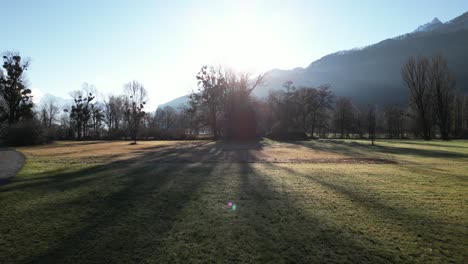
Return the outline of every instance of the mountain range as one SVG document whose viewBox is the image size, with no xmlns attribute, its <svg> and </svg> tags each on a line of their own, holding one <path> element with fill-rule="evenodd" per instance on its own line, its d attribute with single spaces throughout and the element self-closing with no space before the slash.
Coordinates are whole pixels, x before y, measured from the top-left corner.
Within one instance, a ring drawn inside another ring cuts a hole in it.
<svg viewBox="0 0 468 264">
<path fill-rule="evenodd" d="M 296 87 L 305 86 L 318 86 L 324 84 L 330 84 L 333 92 L 338 96 L 348 96 L 358 103 L 375 103 L 379 104 L 406 103 L 408 99 L 408 92 L 402 81 L 400 73 L 401 67 L 410 56 L 417 56 L 421 55 L 430 56 L 437 53 L 442 53 L 447 60 L 450 69 L 453 73 L 459 90 L 468 92 L 468 11 L 462 15 L 443 24 L 437 17 L 430 22 L 420 26 L 412 32 L 382 41 L 364 48 L 341 51 L 327 55 L 318 60 L 313 62 L 307 68 L 297 68 L 290 70 L 283 70 L 275 69 L 266 73 L 266 82 L 264 86 L 258 87 L 254 90 L 253 95 L 259 98 L 264 98 L 268 95 L 269 91 L 282 89 L 282 84 L 287 81 L 293 81 Z M 175 99 L 158 107 L 171 106 L 177 108 L 188 102 L 188 95 Z"/>
</svg>

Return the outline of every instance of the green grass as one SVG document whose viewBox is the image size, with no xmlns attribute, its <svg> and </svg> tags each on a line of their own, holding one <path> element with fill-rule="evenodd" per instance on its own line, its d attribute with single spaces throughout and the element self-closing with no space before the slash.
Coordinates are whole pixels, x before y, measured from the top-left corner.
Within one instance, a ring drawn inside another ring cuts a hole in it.
<svg viewBox="0 0 468 264">
<path fill-rule="evenodd" d="M 45 263 L 225 263 L 229 262 L 254 263 L 341 263 L 345 262 L 362 263 L 467 263 L 468 224 L 468 141 L 378 141 L 374 148 L 365 141 L 315 141 L 284 143 L 267 140 L 233 149 L 232 144 L 212 143 L 185 145 L 181 142 L 145 143 L 131 147 L 122 142 L 62 143 L 45 147 L 21 148 L 28 161 L 14 181 L 0 187 L 0 263 L 34 262 Z M 265 159 L 260 162 L 243 162 L 233 157 L 265 154 L 298 148 L 317 154 L 326 153 L 331 157 L 363 158 L 363 162 L 323 162 L 265 162 L 273 159 Z M 364 158 L 386 159 L 387 164 L 370 164 Z M 236 204 L 236 211 L 226 205 L 230 200 Z"/>
</svg>

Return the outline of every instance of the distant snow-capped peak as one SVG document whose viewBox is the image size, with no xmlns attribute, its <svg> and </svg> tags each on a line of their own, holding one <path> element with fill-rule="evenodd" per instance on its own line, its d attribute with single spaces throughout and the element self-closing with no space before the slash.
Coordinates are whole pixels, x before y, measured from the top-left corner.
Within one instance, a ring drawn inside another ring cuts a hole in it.
<svg viewBox="0 0 468 264">
<path fill-rule="evenodd" d="M 433 30 L 442 25 L 444 24 L 436 17 L 430 22 L 420 26 L 415 30 L 412 32 L 428 32 Z"/>
</svg>

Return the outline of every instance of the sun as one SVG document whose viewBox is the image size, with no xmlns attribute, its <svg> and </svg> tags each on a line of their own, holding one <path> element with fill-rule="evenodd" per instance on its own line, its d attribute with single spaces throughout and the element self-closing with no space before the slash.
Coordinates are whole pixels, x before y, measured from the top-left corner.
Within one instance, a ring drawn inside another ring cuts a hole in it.
<svg viewBox="0 0 468 264">
<path fill-rule="evenodd" d="M 239 15 L 235 20 L 227 19 L 210 28 L 210 30 L 203 35 L 208 39 L 216 39 L 205 44 L 203 49 L 205 53 L 210 55 L 215 64 L 221 64 L 226 65 L 240 71 L 257 72 L 266 71 L 276 67 L 280 67 L 287 59 L 287 49 L 281 35 L 282 31 L 271 27 L 271 26 L 265 18 L 252 17 Z"/>
<path fill-rule="evenodd" d="M 193 68 L 208 64 L 215 65 L 223 65 L 238 71 L 256 73 L 266 72 L 274 68 L 287 69 L 297 64 L 295 60 L 297 52 L 294 48 L 298 40 L 294 39 L 295 33 L 293 19 L 284 19 L 283 13 L 276 10 L 268 9 L 261 5 L 255 4 L 255 1 L 241 1 L 230 4 L 221 11 L 216 13 L 210 13 L 210 10 L 204 10 L 191 14 L 190 23 L 185 24 L 182 31 L 185 37 L 188 33 L 190 41 L 187 45 L 187 60 Z"/>
</svg>

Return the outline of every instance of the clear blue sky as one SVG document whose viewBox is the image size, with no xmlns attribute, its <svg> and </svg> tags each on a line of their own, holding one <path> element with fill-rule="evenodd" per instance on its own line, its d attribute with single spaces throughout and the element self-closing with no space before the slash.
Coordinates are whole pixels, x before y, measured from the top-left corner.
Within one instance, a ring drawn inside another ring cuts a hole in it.
<svg viewBox="0 0 468 264">
<path fill-rule="evenodd" d="M 286 69 L 306 66 L 315 60 L 329 53 L 369 45 L 385 39 L 413 31 L 417 27 L 437 17 L 444 22 L 468 11 L 468 0 L 412 0 L 378 1 L 374 0 L 280 1 L 273 0 L 263 1 L 222 1 L 92 0 L 65 1 L 61 0 L 0 0 L 1 25 L 0 52 L 11 50 L 17 51 L 33 60 L 28 76 L 32 88 L 38 96 L 48 93 L 67 98 L 71 90 L 79 89 L 84 82 L 94 84 L 102 94 L 120 93 L 124 83 L 135 79 L 143 83 L 150 93 L 152 110 L 159 104 L 188 93 L 195 83 L 193 78 L 202 64 L 225 63 L 242 70 L 265 71 L 274 68 Z"/>
</svg>

